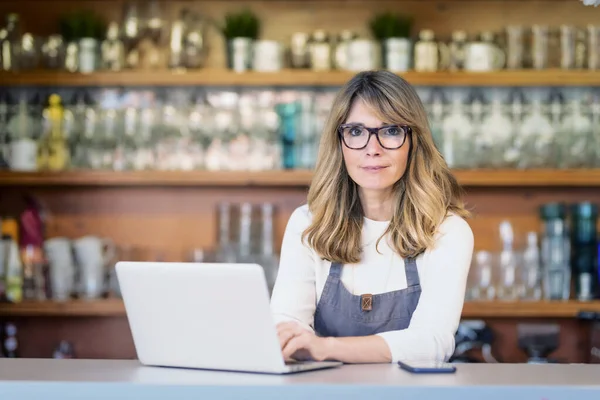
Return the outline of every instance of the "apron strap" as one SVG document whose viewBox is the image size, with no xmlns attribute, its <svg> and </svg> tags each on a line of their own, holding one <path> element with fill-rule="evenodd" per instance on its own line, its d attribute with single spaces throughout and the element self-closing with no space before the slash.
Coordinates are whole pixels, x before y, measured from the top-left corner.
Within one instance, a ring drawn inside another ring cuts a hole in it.
<svg viewBox="0 0 600 400">
<path fill-rule="evenodd" d="M 420 281 L 416 262 L 416 258 L 405 258 L 406 268 L 406 272 L 407 286 L 409 287 L 416 286 L 420 285 Z"/>
<path fill-rule="evenodd" d="M 337 262 L 332 262 L 330 267 L 329 276 L 333 280 L 339 280 L 341 276 L 342 266 L 342 264 Z"/>
</svg>

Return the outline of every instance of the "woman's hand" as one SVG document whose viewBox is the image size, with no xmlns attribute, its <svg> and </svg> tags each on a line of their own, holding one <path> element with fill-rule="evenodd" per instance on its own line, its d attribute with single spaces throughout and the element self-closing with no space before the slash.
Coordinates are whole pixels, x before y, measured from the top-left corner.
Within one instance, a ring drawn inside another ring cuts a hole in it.
<svg viewBox="0 0 600 400">
<path fill-rule="evenodd" d="M 316 336 L 313 332 L 306 329 L 296 322 L 284 322 L 277 325 L 277 331 L 283 356 L 286 361 L 294 360 L 299 361 L 306 361 L 311 360 L 318 361 L 322 361 L 326 360 L 328 356 L 329 338 L 324 338 Z"/>
</svg>

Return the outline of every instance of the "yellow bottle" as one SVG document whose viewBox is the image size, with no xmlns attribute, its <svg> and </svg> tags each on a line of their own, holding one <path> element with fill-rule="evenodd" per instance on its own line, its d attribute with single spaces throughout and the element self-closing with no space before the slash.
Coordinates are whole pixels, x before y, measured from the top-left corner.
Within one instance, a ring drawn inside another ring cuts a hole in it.
<svg viewBox="0 0 600 400">
<path fill-rule="evenodd" d="M 47 122 L 47 128 L 45 134 L 45 143 L 42 144 L 38 164 L 41 169 L 47 169 L 53 171 L 65 170 L 69 162 L 69 152 L 66 140 L 66 136 L 64 130 L 64 109 L 62 105 L 60 96 L 56 94 L 52 94 L 49 98 L 49 105 L 44 111 L 44 115 Z"/>
</svg>

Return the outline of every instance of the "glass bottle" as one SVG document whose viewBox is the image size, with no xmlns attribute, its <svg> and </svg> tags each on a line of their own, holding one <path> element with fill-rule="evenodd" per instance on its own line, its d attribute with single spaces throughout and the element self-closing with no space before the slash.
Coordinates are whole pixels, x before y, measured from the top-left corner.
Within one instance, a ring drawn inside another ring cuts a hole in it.
<svg viewBox="0 0 600 400">
<path fill-rule="evenodd" d="M 449 70 L 454 71 L 462 70 L 464 66 L 466 50 L 468 46 L 467 37 L 466 31 L 462 30 L 456 30 L 452 32 L 452 40 L 448 46 L 449 50 L 450 60 L 449 66 Z"/>
<path fill-rule="evenodd" d="M 252 235 L 252 203 L 245 202 L 240 205 L 239 231 L 238 256 L 238 262 L 244 263 L 249 262 L 254 262 L 251 258 L 253 254 L 252 249 L 252 243 L 251 239 Z"/>
<path fill-rule="evenodd" d="M 297 159 L 298 163 L 297 168 L 304 169 L 312 169 L 316 162 L 316 153 L 314 149 L 317 145 L 317 136 L 315 130 L 315 125 L 314 98 L 308 93 L 300 94 L 299 103 L 300 108 L 297 117 L 298 134 L 296 147 L 297 153 Z"/>
<path fill-rule="evenodd" d="M 119 162 L 119 153 L 115 150 L 117 150 L 118 139 L 121 135 L 119 129 L 119 111 L 116 107 L 103 110 L 102 118 L 100 122 L 101 126 L 97 143 L 98 157 L 99 164 L 98 168 L 111 170 L 114 169 L 115 161 Z"/>
<path fill-rule="evenodd" d="M 204 156 L 207 145 L 207 132 L 211 129 L 210 124 L 210 117 L 207 112 L 203 99 L 197 98 L 188 109 L 187 123 L 184 123 L 185 128 L 189 134 L 190 145 L 188 151 L 191 158 L 194 169 L 200 169 L 204 168 L 205 164 Z"/>
<path fill-rule="evenodd" d="M 450 168 L 471 168 L 474 164 L 474 127 L 471 120 L 465 112 L 465 107 L 457 96 L 452 99 L 448 114 L 444 117 L 442 125 L 443 135 L 443 153 Z"/>
<path fill-rule="evenodd" d="M 594 144 L 592 120 L 590 115 L 584 110 L 583 98 L 579 97 L 570 101 L 567 108 L 567 112 L 564 118 L 562 128 L 564 138 L 561 161 L 564 168 L 585 168 L 593 166 L 595 159 L 595 148 Z"/>
<path fill-rule="evenodd" d="M 309 43 L 309 53 L 311 69 L 315 71 L 327 71 L 332 69 L 332 63 L 333 59 L 332 54 L 332 49 L 328 35 L 324 30 L 318 29 L 313 32 L 311 40 Z"/>
<path fill-rule="evenodd" d="M 157 118 L 157 110 L 152 107 L 144 107 L 140 110 L 139 125 L 139 130 L 135 136 L 133 146 L 135 149 L 131 159 L 132 164 L 131 165 L 134 170 L 148 170 L 156 167 L 156 155 L 153 134 L 153 127 Z"/>
<path fill-rule="evenodd" d="M 430 128 L 435 145 L 447 161 L 448 155 L 444 154 L 444 147 L 443 124 L 445 104 L 444 103 L 443 92 L 439 90 L 432 90 L 429 115 L 431 116 Z"/>
<path fill-rule="evenodd" d="M 484 105 L 483 98 L 481 93 L 476 93 L 470 98 L 469 111 L 473 134 L 471 138 L 472 145 L 475 151 L 472 155 L 471 167 L 480 167 L 484 168 L 488 167 L 488 154 L 493 143 L 494 138 L 490 137 L 486 130 L 484 130 L 482 125 L 486 106 Z"/>
<path fill-rule="evenodd" d="M 21 28 L 20 15 L 16 13 L 11 13 L 6 16 L 6 27 L 2 30 L 4 31 L 3 40 L 0 40 L 0 62 L 1 60 L 0 70 L 9 71 L 15 71 L 19 70 L 19 64 L 21 45 Z"/>
<path fill-rule="evenodd" d="M 550 96 L 550 118 L 552 125 L 554 128 L 554 155 L 555 155 L 549 163 L 548 167 L 552 167 L 559 168 L 561 165 L 561 149 L 562 143 L 568 143 L 568 139 L 565 134 L 563 125 L 564 105 L 564 97 L 560 91 L 553 91 Z"/>
<path fill-rule="evenodd" d="M 474 300 L 490 301 L 496 299 L 496 286 L 494 280 L 495 261 L 493 256 L 490 252 L 481 250 L 476 252 L 473 258 L 474 264 L 474 273 L 475 277 L 473 286 L 471 290 L 471 298 Z"/>
<path fill-rule="evenodd" d="M 481 130 L 480 138 L 484 138 L 483 142 L 483 146 L 480 147 L 481 153 L 484 158 L 479 165 L 483 167 L 487 166 L 497 168 L 502 168 L 514 162 L 513 155 L 511 152 L 511 121 L 505 112 L 505 106 L 497 95 L 492 100 L 490 106 L 490 113 L 482 119 L 481 126 L 486 128 Z"/>
<path fill-rule="evenodd" d="M 115 22 L 111 22 L 107 29 L 106 39 L 101 43 L 101 64 L 103 69 L 113 71 L 121 71 L 125 66 L 125 47 L 123 42 L 120 38 L 120 32 L 119 25 Z"/>
<path fill-rule="evenodd" d="M 0 96 L 0 171 L 9 167 L 8 163 L 9 151 L 9 133 L 8 129 L 9 107 L 9 102 L 8 93 L 2 93 Z"/>
<path fill-rule="evenodd" d="M 216 253 L 216 261 L 225 263 L 230 262 L 236 262 L 236 255 L 232 240 L 231 228 L 232 224 L 232 204 L 225 202 L 218 204 L 218 224 L 219 228 L 218 233 L 218 247 Z"/>
<path fill-rule="evenodd" d="M 261 246 L 259 258 L 259 263 L 264 269 L 269 292 L 270 294 L 274 286 L 278 270 L 279 259 L 275 254 L 273 248 L 273 220 L 274 208 L 271 203 L 263 203 L 261 206 L 262 233 L 261 231 Z"/>
<path fill-rule="evenodd" d="M 40 144 L 38 140 L 39 130 L 39 125 L 30 113 L 30 108 L 24 95 L 20 97 L 16 112 L 8 121 L 6 127 L 10 140 L 8 145 L 7 158 L 9 169 L 17 171 L 34 171 L 38 170 L 38 154 Z"/>
<path fill-rule="evenodd" d="M 578 301 L 590 301 L 598 296 L 598 269 L 597 264 L 598 260 L 597 249 L 597 231 L 598 207 L 589 201 L 571 205 L 571 263 L 573 271 L 573 278 L 575 285 L 575 296 Z"/>
<path fill-rule="evenodd" d="M 441 54 L 446 56 L 445 60 L 449 60 L 449 53 L 446 46 L 441 43 L 438 44 L 435 40 L 435 35 L 433 30 L 426 29 L 419 32 L 419 39 L 414 46 L 414 69 L 419 72 L 437 72 L 440 68 L 440 51 L 444 52 Z"/>
<path fill-rule="evenodd" d="M 114 169 L 117 170 L 129 170 L 134 168 L 136 151 L 136 136 L 138 135 L 140 122 L 139 123 L 140 115 L 139 104 L 130 104 L 123 109 L 123 128 L 118 130 L 121 134 L 117 139 L 117 149 L 118 157 L 115 158 Z"/>
<path fill-rule="evenodd" d="M 298 161 L 296 155 L 296 149 L 298 132 L 297 119 L 300 109 L 300 104 L 294 100 L 289 102 L 282 102 L 276 105 L 276 110 L 280 120 L 280 138 L 283 148 L 283 167 L 287 169 L 292 169 L 297 168 Z"/>
<path fill-rule="evenodd" d="M 521 128 L 522 146 L 522 156 L 519 165 L 522 168 L 542 168 L 546 167 L 551 163 L 552 157 L 552 149 L 554 142 L 555 134 L 555 130 L 549 118 L 545 115 L 542 101 L 538 98 L 534 98 L 531 103 L 530 110 L 524 117 Z"/>
<path fill-rule="evenodd" d="M 522 89 L 517 89 L 512 91 L 511 92 L 509 98 L 509 112 L 511 123 L 511 133 L 510 146 L 507 152 L 506 160 L 507 162 L 507 167 L 515 168 L 523 164 L 522 158 L 527 156 L 523 154 L 524 141 L 521 132 L 522 122 L 524 117 L 525 103 L 524 95 Z"/>
<path fill-rule="evenodd" d="M 571 250 L 569 236 L 565 219 L 566 215 L 566 206 L 561 203 L 549 203 L 540 207 L 540 214 L 543 225 L 543 232 L 541 238 L 541 254 L 543 275 L 544 297 L 547 300 L 559 300 L 566 301 L 570 298 L 571 276 L 570 256 Z"/>
<path fill-rule="evenodd" d="M 514 249 L 514 233 L 512 225 L 509 221 L 502 221 L 499 227 L 502 244 L 502 249 L 499 258 L 499 268 L 501 279 L 498 288 L 498 298 L 502 300 L 514 301 L 518 299 L 520 293 L 518 278 L 519 274 L 517 258 Z"/>
<path fill-rule="evenodd" d="M 600 167 L 600 99 L 598 95 L 594 96 L 590 106 L 590 110 L 592 125 L 592 136 L 594 139 L 593 148 L 594 146 L 593 155 L 593 167 Z"/>
<path fill-rule="evenodd" d="M 540 259 L 540 253 L 538 245 L 538 234 L 535 232 L 529 232 L 527 235 L 527 242 L 526 247 L 523 253 L 522 266 L 522 288 L 521 299 L 526 300 L 538 301 L 542 299 L 542 288 L 541 283 L 542 281 Z"/>
<path fill-rule="evenodd" d="M 264 153 L 266 136 L 266 132 L 258 122 L 257 107 L 256 97 L 251 93 L 244 93 L 240 95 L 237 109 L 235 113 L 239 128 L 232 138 L 229 144 L 229 151 L 231 158 L 232 168 L 236 170 L 258 170 L 263 169 L 261 165 L 264 160 Z"/>
</svg>

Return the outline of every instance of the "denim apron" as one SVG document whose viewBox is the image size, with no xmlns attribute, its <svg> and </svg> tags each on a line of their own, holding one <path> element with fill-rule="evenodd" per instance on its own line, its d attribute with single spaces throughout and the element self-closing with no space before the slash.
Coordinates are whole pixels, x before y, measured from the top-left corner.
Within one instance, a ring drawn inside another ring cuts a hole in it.
<svg viewBox="0 0 600 400">
<path fill-rule="evenodd" d="M 372 294 L 355 295 L 349 292 L 340 280 L 342 265 L 338 263 L 332 263 L 320 300 L 316 308 L 314 319 L 314 327 L 318 336 L 326 337 L 367 336 L 389 331 L 408 329 L 413 314 L 418 304 L 421 292 L 421 287 L 415 258 L 406 258 L 405 265 L 407 284 L 407 288 L 379 294 Z"/>
</svg>

